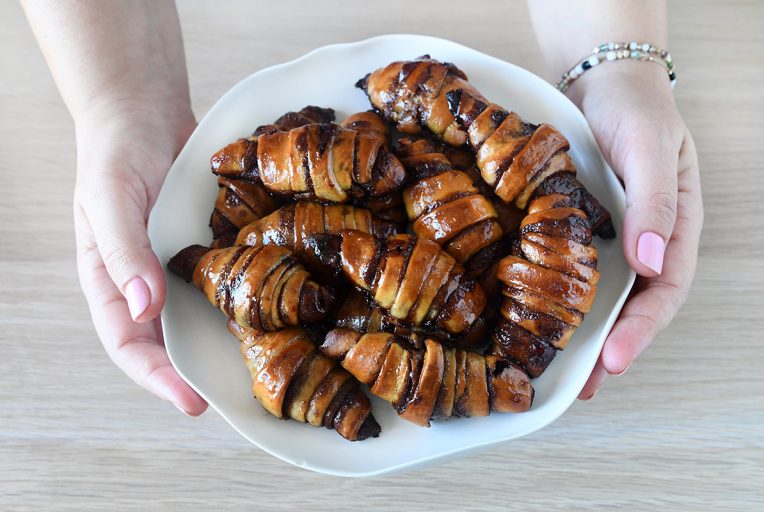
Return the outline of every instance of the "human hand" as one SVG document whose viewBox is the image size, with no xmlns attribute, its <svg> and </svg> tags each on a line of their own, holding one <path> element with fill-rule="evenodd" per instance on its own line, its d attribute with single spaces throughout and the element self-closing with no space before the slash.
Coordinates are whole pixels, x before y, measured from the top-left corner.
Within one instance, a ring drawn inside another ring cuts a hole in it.
<svg viewBox="0 0 764 512">
<path fill-rule="evenodd" d="M 703 214 L 698 161 L 694 142 L 677 109 L 665 70 L 660 66 L 644 62 L 624 61 L 605 65 L 582 76 L 569 90 L 572 99 L 580 105 L 592 129 L 600 148 L 625 187 L 627 207 L 622 232 L 624 257 L 639 276 L 631 293 L 605 343 L 598 362 L 578 397 L 585 400 L 592 398 L 608 375 L 622 375 L 637 357 L 671 321 L 686 298 L 695 272 Z"/>
<path fill-rule="evenodd" d="M 80 282 L 88 302 L 96 330 L 107 352 L 116 365 L 137 383 L 157 396 L 172 403 L 186 414 L 200 415 L 208 405 L 173 369 L 165 349 L 158 316 L 164 304 L 165 284 L 161 265 L 151 248 L 146 229 L 148 215 L 156 200 L 170 165 L 197 123 L 186 100 L 144 98 L 140 100 L 102 101 L 76 117 L 78 165 L 74 199 L 74 212 L 77 247 L 77 260 Z"/>
</svg>

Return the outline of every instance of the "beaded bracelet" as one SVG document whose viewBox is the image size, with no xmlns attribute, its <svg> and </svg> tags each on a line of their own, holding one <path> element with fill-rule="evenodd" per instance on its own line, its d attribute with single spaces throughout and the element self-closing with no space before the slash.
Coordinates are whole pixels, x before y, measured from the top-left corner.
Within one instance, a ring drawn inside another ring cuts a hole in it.
<svg viewBox="0 0 764 512">
<path fill-rule="evenodd" d="M 674 69 L 672 58 L 669 52 L 651 44 L 632 41 L 633 42 L 614 42 L 604 43 L 594 48 L 593 52 L 585 57 L 572 68 L 563 74 L 556 86 L 561 92 L 565 92 L 570 85 L 586 71 L 596 66 L 601 62 L 628 59 L 651 61 L 662 65 L 666 69 L 671 83 L 671 88 L 675 87 L 677 78 Z"/>
</svg>

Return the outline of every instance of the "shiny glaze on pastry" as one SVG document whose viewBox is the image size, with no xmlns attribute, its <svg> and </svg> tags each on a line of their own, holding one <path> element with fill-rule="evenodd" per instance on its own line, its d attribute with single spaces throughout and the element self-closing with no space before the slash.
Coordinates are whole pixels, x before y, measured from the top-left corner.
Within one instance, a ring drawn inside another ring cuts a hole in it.
<svg viewBox="0 0 764 512">
<path fill-rule="evenodd" d="M 471 270 L 481 271 L 491 265 L 500 253 L 504 232 L 498 220 L 498 215 L 492 202 L 474 185 L 473 178 L 463 171 L 455 170 L 444 154 L 435 152 L 436 148 L 426 140 L 411 142 L 403 140 L 396 153 L 413 181 L 403 192 L 404 205 L 414 234 L 437 243 L 460 264 Z"/>
<path fill-rule="evenodd" d="M 408 134 L 419 133 L 424 126 L 440 139 L 455 147 L 466 143 L 466 132 L 455 120 L 449 109 L 447 93 L 454 90 L 467 90 L 479 97 L 479 92 L 470 85 L 465 74 L 453 64 L 440 62 L 425 55 L 415 60 L 394 62 L 367 75 L 355 85 L 366 92 L 372 105 L 388 121 L 394 124 L 401 133 Z"/>
<path fill-rule="evenodd" d="M 429 426 L 431 418 L 442 419 L 454 416 L 486 416 L 491 412 L 524 412 L 530 408 L 533 397 L 533 390 L 528 376 L 519 366 L 491 355 L 487 356 L 455 348 L 446 348 L 434 340 L 426 339 L 424 349 L 413 349 L 399 338 L 387 333 L 363 333 L 341 328 L 330 331 L 320 348 L 323 353 L 336 360 L 361 382 L 368 385 L 372 393 L 391 403 L 402 418 L 422 426 Z"/>
<path fill-rule="evenodd" d="M 424 126 L 436 137 L 453 146 L 463 146 L 466 142 L 475 153 L 477 166 L 483 178 L 503 201 L 525 209 L 529 201 L 540 194 L 561 193 L 572 195 L 576 207 L 584 210 L 589 217 L 595 232 L 604 238 L 613 238 L 615 234 L 609 212 L 597 201 L 575 177 L 576 169 L 568 154 L 569 145 L 565 137 L 550 124 L 535 125 L 527 122 L 518 115 L 490 102 L 468 83 L 466 75 L 452 64 L 438 61 L 425 56 L 415 60 L 394 62 L 369 74 L 356 84 L 366 92 L 372 105 L 389 121 L 396 124 L 403 133 L 415 133 Z"/>
<path fill-rule="evenodd" d="M 324 271 L 316 253 L 317 247 L 310 242 L 313 236 L 322 234 L 339 236 L 341 231 L 347 229 L 358 230 L 378 238 L 385 238 L 396 233 L 396 227 L 393 223 L 376 218 L 366 209 L 343 204 L 325 205 L 314 202 L 300 202 L 285 206 L 265 217 L 241 228 L 234 244 L 258 247 L 265 245 L 276 245 L 287 248 L 313 270 Z"/>
<path fill-rule="evenodd" d="M 557 351 L 565 348 L 574 332 L 590 309 L 595 297 L 599 273 L 596 269 L 597 251 L 591 244 L 591 234 L 584 211 L 571 207 L 572 200 L 567 196 L 557 194 L 538 198 L 529 205 L 528 214 L 521 223 L 521 237 L 515 247 L 515 255 L 508 256 L 499 262 L 496 275 L 503 284 L 504 300 L 500 310 L 502 318 L 495 329 L 491 353 L 514 360 L 525 367 L 531 376 L 538 377 L 551 362 Z"/>
<path fill-rule="evenodd" d="M 312 280 L 310 275 L 287 249 L 273 245 L 258 247 L 236 247 L 212 249 L 197 244 L 184 249 L 171 259 L 167 267 L 195 286 L 205 294 L 210 303 L 240 325 L 258 330 L 272 331 L 281 329 L 287 326 L 319 321 L 325 317 L 333 301 L 331 294 Z"/>
<path fill-rule="evenodd" d="M 281 198 L 270 194 L 260 181 L 243 178 L 239 179 L 233 179 L 218 177 L 218 183 L 219 189 L 214 208 L 210 221 L 214 242 L 213 247 L 217 248 L 230 246 L 240 228 L 276 210 L 281 204 Z M 255 135 L 283 130 L 287 130 L 312 123 L 321 122 L 326 123 L 334 120 L 334 110 L 313 106 L 306 106 L 298 112 L 288 112 L 271 124 L 258 127 L 255 131 Z"/>
<path fill-rule="evenodd" d="M 389 149 L 391 142 L 391 132 L 385 120 L 379 115 L 373 111 L 366 111 L 353 114 L 345 119 L 339 124 L 344 128 L 356 131 L 379 140 Z"/>
<path fill-rule="evenodd" d="M 405 179 L 405 172 L 402 166 L 377 138 L 330 123 L 326 124 L 313 123 L 286 131 L 277 131 L 239 140 L 218 151 L 211 159 L 212 171 L 219 176 L 254 179 L 259 179 L 271 192 L 296 199 L 315 200 L 330 203 L 342 203 L 363 197 L 382 197 L 399 188 Z"/>
<path fill-rule="evenodd" d="M 569 143 L 562 133 L 549 124 L 534 125 L 524 120 L 516 113 L 507 110 L 467 91 L 458 90 L 449 93 L 448 98 L 451 110 L 459 124 L 466 129 L 469 145 L 476 153 L 476 163 L 485 182 L 494 188 L 495 192 L 504 202 L 512 203 L 524 210 L 530 201 L 537 196 L 560 193 L 570 196 L 574 206 L 585 211 L 595 232 L 604 238 L 613 238 L 615 234 L 609 212 L 586 189 L 576 178 L 576 168 L 568 153 Z"/>
<path fill-rule="evenodd" d="M 466 335 L 473 328 L 482 326 L 482 314 L 486 304 L 486 296 L 481 286 L 467 275 L 463 268 L 434 242 L 405 234 L 396 235 L 380 240 L 360 231 L 343 231 L 340 252 L 341 266 L 345 276 L 352 284 L 365 291 L 374 302 L 391 316 L 407 325 L 442 331 L 448 335 L 456 338 Z"/>
<path fill-rule="evenodd" d="M 322 354 L 304 330 L 297 326 L 274 332 L 261 332 L 241 326 L 229 319 L 228 328 L 241 342 L 242 357 L 252 377 L 252 393 L 267 411 L 278 418 L 288 418 L 314 426 L 332 429 L 346 439 L 356 441 L 378 436 L 381 429 L 372 414 L 370 401 L 360 388 L 358 381 L 336 362 Z"/>
<path fill-rule="evenodd" d="M 488 333 L 484 313 L 466 333 L 454 337 L 441 329 L 429 327 L 409 325 L 391 316 L 388 311 L 381 308 L 358 289 L 352 288 L 343 298 L 335 316 L 333 326 L 347 328 L 361 332 L 387 332 L 402 338 L 413 347 L 420 348 L 424 347 L 424 339 L 430 338 L 450 346 L 467 349 L 474 349 L 486 346 Z"/>
<path fill-rule="evenodd" d="M 368 209 L 377 217 L 394 223 L 403 230 L 407 221 L 400 188 L 380 197 L 362 197 L 354 203 Z M 372 111 L 354 113 L 340 123 L 345 128 L 352 129 L 381 141 L 389 149 L 391 145 L 391 133 L 387 122 L 379 115 Z"/>
</svg>

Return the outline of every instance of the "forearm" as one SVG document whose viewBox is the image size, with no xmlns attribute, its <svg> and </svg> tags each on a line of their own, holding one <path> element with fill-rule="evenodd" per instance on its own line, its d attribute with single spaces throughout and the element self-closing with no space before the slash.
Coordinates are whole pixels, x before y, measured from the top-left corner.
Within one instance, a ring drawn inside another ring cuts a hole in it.
<svg viewBox="0 0 764 512">
<path fill-rule="evenodd" d="M 119 2 L 121 1 L 57 0 L 22 0 L 23 7 L 64 100 L 76 122 L 90 108 L 127 101 L 149 106 L 164 101 L 189 105 L 188 81 L 180 26 L 174 3 L 170 0 Z"/>
<path fill-rule="evenodd" d="M 633 41 L 643 41 L 665 48 L 667 44 L 667 6 L 665 0 L 632 0 L 624 1 L 602 0 L 529 0 L 528 4 L 534 29 L 545 59 L 554 77 L 558 78 L 596 46 L 604 42 Z M 593 69 L 574 82 L 569 91 L 571 98 L 578 103 L 586 83 L 601 70 Z M 660 67 L 654 64 L 623 61 L 608 67 L 612 70 L 616 67 L 623 69 L 631 68 L 636 64 L 648 73 L 659 75 Z"/>
</svg>

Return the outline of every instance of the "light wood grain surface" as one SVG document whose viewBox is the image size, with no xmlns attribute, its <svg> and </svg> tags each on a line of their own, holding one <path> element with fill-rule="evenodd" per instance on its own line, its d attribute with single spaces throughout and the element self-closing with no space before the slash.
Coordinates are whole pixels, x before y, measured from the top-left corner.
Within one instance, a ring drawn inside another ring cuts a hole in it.
<svg viewBox="0 0 764 512">
<path fill-rule="evenodd" d="M 0 4 L 0 157 L 2 196 L 0 211 L 0 510 L 71 510 L 356 509 L 558 510 L 562 509 L 761 510 L 764 505 L 764 344 L 764 165 L 761 157 L 764 129 L 764 1 L 679 1 L 671 3 L 671 49 L 679 69 L 678 103 L 697 141 L 702 169 L 706 214 L 697 278 L 689 300 L 671 326 L 622 378 L 611 378 L 591 403 L 577 403 L 553 425 L 525 438 L 468 458 L 405 474 L 365 480 L 332 478 L 298 469 L 262 453 L 236 434 L 214 411 L 194 420 L 139 389 L 110 363 L 94 333 L 76 275 L 71 210 L 75 160 L 73 127 L 17 3 L 7 0 Z M 199 117 L 235 83 L 257 69 L 292 59 L 318 46 L 395 32 L 424 33 L 452 39 L 545 75 L 523 1 L 481 1 L 480 16 L 462 2 L 379 2 L 365 8 L 353 1 L 309 2 L 212 2 L 180 0 L 179 7 L 184 31 L 194 109 Z"/>
</svg>

